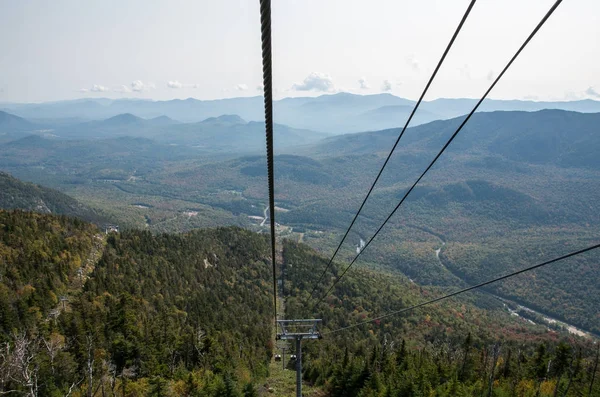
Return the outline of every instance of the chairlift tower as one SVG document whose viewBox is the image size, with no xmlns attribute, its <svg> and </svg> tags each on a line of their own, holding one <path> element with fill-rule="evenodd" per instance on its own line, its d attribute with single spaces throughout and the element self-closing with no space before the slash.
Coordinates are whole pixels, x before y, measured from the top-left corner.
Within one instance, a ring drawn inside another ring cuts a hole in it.
<svg viewBox="0 0 600 397">
<path fill-rule="evenodd" d="M 281 332 L 276 335 L 277 340 L 295 340 L 296 344 L 296 381 L 297 385 L 296 394 L 297 397 L 302 397 L 302 362 L 301 341 L 304 339 L 319 339 L 322 337 L 317 328 L 317 325 L 323 320 L 319 319 L 301 319 L 297 320 L 277 320 L 278 328 L 279 326 Z"/>
</svg>

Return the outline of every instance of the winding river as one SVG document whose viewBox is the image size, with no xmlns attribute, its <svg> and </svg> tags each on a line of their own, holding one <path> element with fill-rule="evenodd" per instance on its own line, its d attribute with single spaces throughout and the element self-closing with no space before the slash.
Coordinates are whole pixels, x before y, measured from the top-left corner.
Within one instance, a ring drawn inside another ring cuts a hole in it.
<svg viewBox="0 0 600 397">
<path fill-rule="evenodd" d="M 563 321 L 556 319 L 525 306 L 514 302 L 502 297 L 487 291 L 481 291 L 503 302 L 504 306 L 511 315 L 521 317 L 530 322 L 535 324 L 527 315 L 523 316 L 524 313 L 543 319 L 544 325 L 548 326 L 553 325 L 557 325 L 561 326 L 569 332 L 569 333 L 588 338 L 592 338 L 591 334 Z M 441 242 L 441 246 L 434 251 L 439 264 L 453 275 L 459 279 L 466 283 L 467 282 L 445 265 L 440 257 L 441 252 L 446 243 L 442 237 L 435 235 Z M 510 304 L 518 309 L 512 310 L 508 304 Z"/>
</svg>

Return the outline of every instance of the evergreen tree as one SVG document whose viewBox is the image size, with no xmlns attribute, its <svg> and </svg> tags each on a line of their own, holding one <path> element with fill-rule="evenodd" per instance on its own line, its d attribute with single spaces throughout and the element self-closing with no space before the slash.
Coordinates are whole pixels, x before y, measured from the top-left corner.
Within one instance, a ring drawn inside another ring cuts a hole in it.
<svg viewBox="0 0 600 397">
<path fill-rule="evenodd" d="M 405 361 L 407 352 L 406 351 L 406 344 L 404 339 L 402 339 L 400 349 L 396 356 L 396 361 L 398 368 L 402 368 L 403 365 Z"/>
<path fill-rule="evenodd" d="M 469 332 L 463 344 L 463 355 L 464 353 L 463 361 L 459 375 L 459 381 L 463 382 L 471 378 L 473 366 L 474 366 L 471 355 L 472 343 L 472 337 L 470 332 Z"/>
<path fill-rule="evenodd" d="M 529 372 L 531 377 L 537 380 L 541 380 L 545 378 L 547 373 L 548 367 L 548 362 L 547 349 L 545 343 L 540 343 L 536 349 L 535 354 L 532 359 L 530 365 Z"/>
<path fill-rule="evenodd" d="M 252 383 L 248 383 L 244 386 L 243 393 L 243 397 L 258 397 L 258 394 L 253 384 Z"/>
</svg>

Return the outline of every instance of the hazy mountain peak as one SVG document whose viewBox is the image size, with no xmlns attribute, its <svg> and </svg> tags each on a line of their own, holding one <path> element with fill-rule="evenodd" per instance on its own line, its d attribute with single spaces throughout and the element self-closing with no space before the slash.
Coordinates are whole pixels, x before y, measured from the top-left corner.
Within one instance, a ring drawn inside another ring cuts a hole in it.
<svg viewBox="0 0 600 397">
<path fill-rule="evenodd" d="M 155 124 L 167 125 L 172 124 L 176 124 L 180 122 L 167 116 L 163 115 L 159 116 L 151 119 L 149 120 Z"/>
<path fill-rule="evenodd" d="M 124 124 L 135 123 L 141 121 L 143 121 L 144 120 L 130 113 L 123 113 L 104 120 L 105 123 Z"/>
<path fill-rule="evenodd" d="M 239 116 L 234 114 L 227 114 L 216 117 L 211 117 L 206 119 L 201 123 L 221 123 L 242 124 L 246 124 L 247 122 Z"/>
</svg>

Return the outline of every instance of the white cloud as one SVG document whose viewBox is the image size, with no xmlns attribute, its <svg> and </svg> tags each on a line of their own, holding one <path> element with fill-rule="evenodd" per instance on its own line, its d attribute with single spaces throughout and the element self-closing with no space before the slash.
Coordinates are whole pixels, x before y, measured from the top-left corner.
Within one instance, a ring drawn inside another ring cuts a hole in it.
<svg viewBox="0 0 600 397">
<path fill-rule="evenodd" d="M 381 88 L 381 90 L 385 92 L 393 90 L 392 89 L 392 83 L 388 80 L 387 79 L 383 81 Z"/>
<path fill-rule="evenodd" d="M 596 98 L 600 98 L 600 92 L 596 91 L 597 90 L 593 87 L 591 85 L 585 92 L 586 95 Z"/>
<path fill-rule="evenodd" d="M 495 77 L 494 71 L 490 70 L 487 75 L 487 77 L 486 75 L 488 81 L 493 81 Z"/>
<path fill-rule="evenodd" d="M 360 88 L 364 90 L 369 89 L 371 88 L 366 79 L 364 78 L 366 77 L 361 77 L 358 81 Z"/>
<path fill-rule="evenodd" d="M 408 64 L 413 70 L 414 71 L 419 71 L 420 69 L 420 63 L 418 59 L 413 55 L 410 56 L 405 59 Z"/>
<path fill-rule="evenodd" d="M 264 89 L 264 85 L 262 84 L 260 84 L 256 86 L 256 90 L 259 91 L 261 91 L 261 93 Z"/>
<path fill-rule="evenodd" d="M 106 87 L 101 85 L 95 84 L 94 84 L 90 90 L 90 91 L 95 92 L 106 92 L 110 90 Z"/>
<path fill-rule="evenodd" d="M 198 84 L 194 84 L 182 83 L 177 80 L 173 80 L 175 81 L 168 81 L 167 83 L 167 87 L 170 88 L 174 89 L 189 88 L 196 89 L 200 87 L 200 85 Z M 150 88 L 154 88 L 156 87 L 152 87 Z"/>
<path fill-rule="evenodd" d="M 334 91 L 334 84 L 330 75 L 323 73 L 313 72 L 304 79 L 303 83 L 299 84 L 293 84 L 292 89 L 299 91 L 313 91 L 330 92 Z"/>
<path fill-rule="evenodd" d="M 178 89 L 183 88 L 184 85 L 180 82 L 176 80 L 174 81 L 168 81 L 167 85 L 169 88 Z"/>
<path fill-rule="evenodd" d="M 244 91 L 248 90 L 248 86 L 245 84 L 237 84 L 235 88 L 236 90 L 240 91 Z"/>
<path fill-rule="evenodd" d="M 527 95 L 523 97 L 523 99 L 533 101 L 538 101 L 539 99 L 539 97 L 535 95 Z"/>
<path fill-rule="evenodd" d="M 131 83 L 131 90 L 135 92 L 141 92 L 156 88 L 154 83 L 144 83 L 140 80 L 136 80 Z"/>
<path fill-rule="evenodd" d="M 82 88 L 77 91 L 84 93 L 93 92 L 106 92 L 110 91 L 109 88 L 106 87 L 101 85 L 95 84 L 90 88 Z"/>
<path fill-rule="evenodd" d="M 112 90 L 115 92 L 122 93 L 128 93 L 132 92 L 130 88 L 128 86 L 124 85 L 120 85 Z"/>
</svg>

